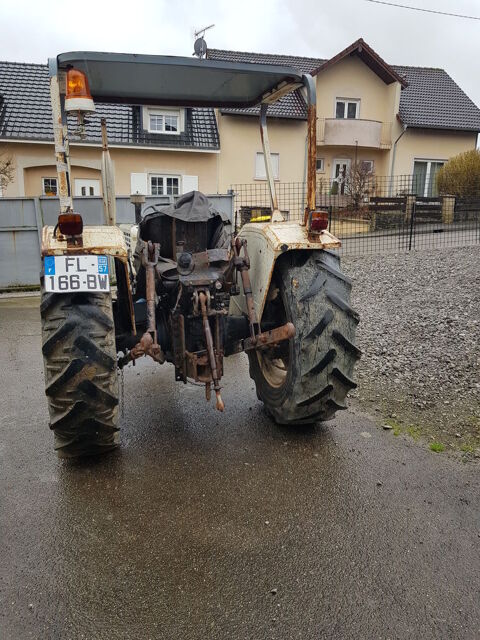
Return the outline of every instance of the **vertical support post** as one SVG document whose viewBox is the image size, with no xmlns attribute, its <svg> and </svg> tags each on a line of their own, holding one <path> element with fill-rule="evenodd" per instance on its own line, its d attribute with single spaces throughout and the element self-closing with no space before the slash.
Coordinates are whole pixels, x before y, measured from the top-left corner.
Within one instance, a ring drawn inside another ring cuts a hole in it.
<svg viewBox="0 0 480 640">
<path fill-rule="evenodd" d="M 73 203 L 71 191 L 71 186 L 68 135 L 66 119 L 66 115 L 62 106 L 62 101 L 60 93 L 60 86 L 58 74 L 57 59 L 49 59 L 50 89 L 50 94 L 52 111 L 55 153 L 58 181 L 58 192 L 60 203 L 60 213 L 64 213 L 73 210 Z"/>
<path fill-rule="evenodd" d="M 39 250 L 41 254 L 42 242 L 43 217 L 41 210 L 39 197 L 34 197 L 34 207 L 36 224 L 39 244 Z"/>
<path fill-rule="evenodd" d="M 274 221 L 274 215 L 276 214 L 281 216 L 278 207 L 278 201 L 275 186 L 272 168 L 269 142 L 267 126 L 267 117 L 268 103 L 262 103 L 260 109 L 260 125 L 262 144 L 267 180 L 269 189 L 272 212 L 272 221 Z M 283 221 L 283 216 L 281 218 Z"/>
<path fill-rule="evenodd" d="M 316 103 L 316 88 L 313 78 L 308 74 L 303 74 L 303 82 L 307 92 L 307 107 L 308 111 L 307 132 L 307 198 L 306 207 L 304 215 L 304 225 L 306 225 L 310 214 L 316 207 L 316 169 L 317 141 L 316 124 L 317 120 Z"/>
<path fill-rule="evenodd" d="M 444 195 L 442 198 L 442 224 L 453 224 L 454 220 L 455 205 L 456 197 L 452 195 Z"/>
<path fill-rule="evenodd" d="M 410 221 L 412 216 L 416 201 L 416 194 L 409 194 L 405 196 L 405 220 L 408 224 Z"/>
<path fill-rule="evenodd" d="M 409 246 L 408 250 L 411 251 L 412 247 L 413 236 L 414 228 L 414 223 L 416 215 L 416 202 L 414 199 L 413 204 L 413 205 L 410 216 L 410 225 L 409 242 Z"/>
<path fill-rule="evenodd" d="M 103 198 L 104 217 L 107 225 L 114 226 L 116 223 L 116 207 L 115 184 L 114 172 L 109 150 L 107 132 L 106 119 L 102 117 L 101 122 L 102 144 L 102 159 L 101 166 Z"/>
</svg>

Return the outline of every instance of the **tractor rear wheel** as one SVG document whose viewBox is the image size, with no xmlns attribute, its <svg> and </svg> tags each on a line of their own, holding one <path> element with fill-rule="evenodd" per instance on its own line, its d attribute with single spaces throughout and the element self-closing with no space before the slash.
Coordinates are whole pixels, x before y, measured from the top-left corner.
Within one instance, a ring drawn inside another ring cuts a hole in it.
<svg viewBox="0 0 480 640">
<path fill-rule="evenodd" d="M 55 449 L 60 457 L 75 457 L 100 454 L 117 447 L 118 395 L 115 337 L 111 294 L 76 293 L 60 294 L 45 292 L 42 287 L 41 313 L 42 325 L 42 349 L 44 361 L 45 381 L 50 417 L 50 427 L 55 433 Z"/>
<path fill-rule="evenodd" d="M 348 392 L 357 386 L 353 379 L 354 366 L 361 353 L 355 343 L 355 332 L 359 317 L 350 305 L 351 280 L 340 271 L 340 260 L 336 254 L 326 251 L 286 253 L 278 259 L 261 323 L 278 326 L 286 322 L 292 322 L 297 330 L 294 337 L 274 348 L 249 352 L 250 374 L 256 385 L 257 395 L 275 421 L 281 424 L 304 424 L 331 419 L 337 410 L 346 409 L 345 401 Z"/>
</svg>

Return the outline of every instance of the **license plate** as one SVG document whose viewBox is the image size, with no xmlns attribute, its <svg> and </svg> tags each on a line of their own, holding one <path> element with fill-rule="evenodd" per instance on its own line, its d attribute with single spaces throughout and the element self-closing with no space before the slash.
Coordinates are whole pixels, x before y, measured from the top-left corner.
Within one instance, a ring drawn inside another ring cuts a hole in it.
<svg viewBox="0 0 480 640">
<path fill-rule="evenodd" d="M 80 291 L 84 292 L 91 291 L 107 292 L 110 290 L 108 256 L 87 255 L 75 256 L 69 255 L 67 256 L 47 256 L 44 258 L 45 290 L 51 292 L 64 292 Z"/>
</svg>

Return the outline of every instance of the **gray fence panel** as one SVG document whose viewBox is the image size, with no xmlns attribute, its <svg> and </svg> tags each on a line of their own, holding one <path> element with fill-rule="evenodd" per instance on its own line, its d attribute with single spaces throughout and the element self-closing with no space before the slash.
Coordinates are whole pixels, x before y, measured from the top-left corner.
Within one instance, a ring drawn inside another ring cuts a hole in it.
<svg viewBox="0 0 480 640">
<path fill-rule="evenodd" d="M 32 230 L 26 229 L 7 231 L 0 228 L 0 288 L 37 285 L 39 284 L 40 261 L 40 254 L 38 242 L 38 235 L 36 227 Z"/>
<path fill-rule="evenodd" d="M 27 286 L 37 284 L 39 280 L 40 260 L 39 240 L 36 220 L 34 199 L 18 198 L 0 198 L 0 288 L 16 286 Z"/>
<path fill-rule="evenodd" d="M 46 225 L 56 225 L 59 209 L 58 198 L 47 197 L 33 198 L 0 198 L 0 289 L 24 286 L 34 286 L 39 284 L 41 226 Z M 99 196 L 74 198 L 74 210 L 82 214 L 85 224 L 90 225 L 104 225 L 103 200 Z M 116 198 L 117 210 L 117 223 L 135 223 L 135 210 L 128 196 L 120 196 Z M 233 193 L 208 196 L 214 207 L 228 214 L 231 220 L 233 215 Z M 146 198 L 145 206 L 152 204 L 169 204 L 171 197 L 150 197 Z"/>
</svg>

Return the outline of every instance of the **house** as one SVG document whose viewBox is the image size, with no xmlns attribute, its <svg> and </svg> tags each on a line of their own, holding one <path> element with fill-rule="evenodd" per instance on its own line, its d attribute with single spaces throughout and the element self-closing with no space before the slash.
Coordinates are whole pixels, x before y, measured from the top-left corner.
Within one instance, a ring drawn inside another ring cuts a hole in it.
<svg viewBox="0 0 480 640">
<path fill-rule="evenodd" d="M 414 176 L 417 195 L 431 195 L 435 188 L 435 175 L 441 165 L 452 156 L 475 147 L 480 129 L 480 111 L 443 69 L 389 65 L 364 40 L 360 39 L 329 60 L 314 58 L 208 49 L 207 57 L 217 60 L 283 65 L 313 74 L 317 92 L 317 170 L 319 179 L 340 181 L 352 165 L 357 164 L 378 176 Z M 259 132 L 258 107 L 246 109 L 155 108 L 97 103 L 95 114 L 89 118 L 85 139 L 71 136 L 71 161 L 75 195 L 100 194 L 101 135 L 99 118 L 106 117 L 112 158 L 115 168 L 117 194 L 128 195 L 132 190 L 132 183 L 153 195 L 176 194 L 197 188 L 207 193 L 224 192 L 236 184 L 261 185 L 265 183 L 265 169 Z M 47 65 L 2 62 L 0 66 L 0 146 L 15 159 L 15 179 L 3 193 L 7 196 L 55 195 L 56 183 Z M 304 183 L 305 177 L 306 103 L 300 88 L 269 107 L 269 135 L 275 179 L 287 183 Z M 68 129 L 74 133 L 76 123 L 71 118 Z"/>
<path fill-rule="evenodd" d="M 162 109 L 128 105 L 96 103 L 96 111 L 88 120 L 85 139 L 75 135 L 76 118 L 69 116 L 70 148 L 74 195 L 101 195 L 101 118 L 106 117 L 111 157 L 115 168 L 116 190 L 119 195 L 129 195 L 132 191 L 131 181 L 151 195 L 175 195 L 199 188 L 207 193 L 217 193 L 217 167 L 220 144 L 214 109 L 204 108 L 166 108 Z M 47 65 L 0 62 L 0 150 L 15 160 L 15 179 L 4 191 L 4 196 L 23 196 L 56 195 L 57 186 L 48 72 Z"/>
<path fill-rule="evenodd" d="M 317 93 L 317 172 L 329 182 L 345 173 L 354 162 L 361 163 L 378 176 L 416 176 L 415 184 L 418 195 L 430 195 L 435 187 L 434 174 L 451 156 L 476 147 L 480 124 L 480 110 L 444 70 L 419 67 L 394 66 L 386 63 L 362 38 L 329 60 L 281 55 L 251 53 L 209 49 L 207 55 L 210 59 L 291 66 L 315 78 Z M 243 183 L 264 179 L 260 140 L 254 140 L 254 131 L 258 126 L 253 116 L 259 116 L 258 108 L 245 110 L 222 109 L 217 117 L 221 143 L 220 184 Z M 306 134 L 306 105 L 300 90 L 283 98 L 269 112 L 269 130 L 275 177 L 283 182 L 299 182 L 304 180 L 304 138 Z M 241 130 L 242 139 L 238 144 L 236 136 Z M 293 140 L 297 131 L 302 135 Z"/>
</svg>

